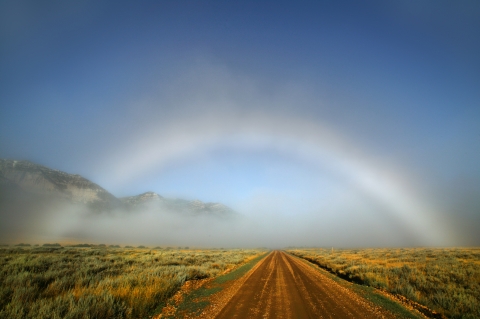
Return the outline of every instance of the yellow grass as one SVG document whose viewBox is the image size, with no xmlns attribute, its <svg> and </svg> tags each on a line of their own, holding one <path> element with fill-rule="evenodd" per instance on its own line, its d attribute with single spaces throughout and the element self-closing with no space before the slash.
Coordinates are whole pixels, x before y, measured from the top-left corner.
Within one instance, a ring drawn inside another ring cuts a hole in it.
<svg viewBox="0 0 480 319">
<path fill-rule="evenodd" d="M 215 277 L 244 263 L 263 251 L 257 250 L 187 250 L 111 249 L 102 247 L 46 249 L 41 247 L 24 249 L 0 249 L 0 319 L 9 318 L 143 318 L 151 314 L 153 310 L 159 307 L 187 281 Z"/>
</svg>

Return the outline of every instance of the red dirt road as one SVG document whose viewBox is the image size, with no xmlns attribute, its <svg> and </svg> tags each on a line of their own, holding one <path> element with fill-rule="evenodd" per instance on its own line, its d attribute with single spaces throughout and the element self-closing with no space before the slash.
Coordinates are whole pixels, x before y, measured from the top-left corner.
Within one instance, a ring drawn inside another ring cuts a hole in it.
<svg viewBox="0 0 480 319">
<path fill-rule="evenodd" d="M 376 307 L 350 290 L 338 284 L 334 281 L 308 265 L 304 262 L 283 252 L 275 251 L 262 260 L 238 289 L 214 317 L 218 319 L 226 318 L 230 319 L 237 318 L 359 318 L 395 318 L 381 308 Z"/>
</svg>

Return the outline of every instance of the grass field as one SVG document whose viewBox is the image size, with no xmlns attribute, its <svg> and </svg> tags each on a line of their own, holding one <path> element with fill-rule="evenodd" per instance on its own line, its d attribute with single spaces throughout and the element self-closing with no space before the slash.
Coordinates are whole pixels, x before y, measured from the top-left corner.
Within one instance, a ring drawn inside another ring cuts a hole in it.
<svg viewBox="0 0 480 319">
<path fill-rule="evenodd" d="M 458 248 L 438 249 L 416 248 L 414 249 L 365 249 L 343 250 L 319 249 L 289 249 L 287 252 L 310 261 L 345 279 L 362 284 L 385 290 L 391 293 L 402 295 L 450 318 L 480 318 L 480 248 Z"/>
<path fill-rule="evenodd" d="M 0 247 L 0 318 L 147 318 L 188 280 L 216 277 L 241 265 L 255 256 L 265 252 L 260 250 L 207 250 L 128 248 L 118 248 L 101 246 L 81 247 L 62 247 L 52 245 L 40 247 L 23 246 L 17 247 Z"/>
</svg>

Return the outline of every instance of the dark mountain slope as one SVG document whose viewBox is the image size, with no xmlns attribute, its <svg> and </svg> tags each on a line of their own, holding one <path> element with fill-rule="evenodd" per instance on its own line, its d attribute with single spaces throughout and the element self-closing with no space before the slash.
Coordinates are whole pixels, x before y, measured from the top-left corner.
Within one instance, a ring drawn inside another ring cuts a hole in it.
<svg viewBox="0 0 480 319">
<path fill-rule="evenodd" d="M 205 203 L 199 200 L 169 199 L 152 192 L 148 192 L 134 196 L 117 198 L 100 186 L 79 175 L 70 174 L 27 161 L 23 161 L 0 159 L 0 192 L 4 197 L 14 193 L 16 198 L 24 199 L 34 196 L 35 200 L 40 198 L 45 199 L 67 201 L 73 203 L 83 204 L 93 211 L 100 212 L 115 209 L 130 211 L 140 211 L 145 209 L 162 211 L 167 210 L 171 212 L 194 215 L 229 216 L 236 214 L 233 210 L 221 203 Z"/>
<path fill-rule="evenodd" d="M 26 192 L 59 197 L 69 200 L 75 203 L 82 203 L 98 205 L 104 207 L 117 206 L 121 203 L 117 198 L 98 185 L 79 175 L 75 175 L 56 170 L 27 161 L 21 161 L 0 159 L 0 182 L 3 188 L 10 188 L 15 187 Z"/>
</svg>

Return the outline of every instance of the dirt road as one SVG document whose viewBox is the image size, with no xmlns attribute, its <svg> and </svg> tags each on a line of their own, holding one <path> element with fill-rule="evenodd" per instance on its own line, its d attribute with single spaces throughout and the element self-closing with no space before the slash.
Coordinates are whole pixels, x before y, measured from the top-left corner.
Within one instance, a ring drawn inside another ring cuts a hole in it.
<svg viewBox="0 0 480 319">
<path fill-rule="evenodd" d="M 215 317 L 219 319 L 226 318 L 349 318 L 394 318 L 385 311 L 374 306 L 348 289 L 339 285 L 334 281 L 302 261 L 283 252 L 275 251 L 266 257 L 250 275 Z"/>
</svg>

